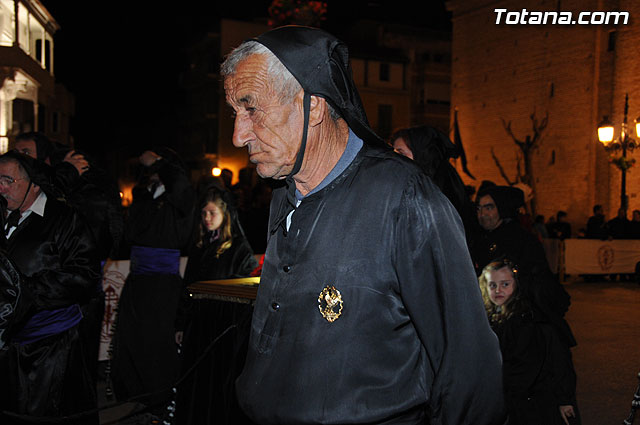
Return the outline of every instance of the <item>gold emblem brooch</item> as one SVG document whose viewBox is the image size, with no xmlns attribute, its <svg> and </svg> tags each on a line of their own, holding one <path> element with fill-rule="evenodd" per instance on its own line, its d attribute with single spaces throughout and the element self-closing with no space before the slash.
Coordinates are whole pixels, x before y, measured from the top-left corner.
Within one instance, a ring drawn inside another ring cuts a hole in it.
<svg viewBox="0 0 640 425">
<path fill-rule="evenodd" d="M 340 291 L 333 286 L 326 286 L 319 295 L 318 300 L 318 305 L 320 313 L 330 324 L 340 317 L 343 309 L 343 303 Z"/>
</svg>

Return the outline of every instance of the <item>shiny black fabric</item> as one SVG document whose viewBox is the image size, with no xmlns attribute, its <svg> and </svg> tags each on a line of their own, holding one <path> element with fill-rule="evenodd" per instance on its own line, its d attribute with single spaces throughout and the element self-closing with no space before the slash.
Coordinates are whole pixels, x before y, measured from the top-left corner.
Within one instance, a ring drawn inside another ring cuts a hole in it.
<svg viewBox="0 0 640 425">
<path fill-rule="evenodd" d="M 4 347 L 6 343 L 10 340 L 16 329 L 20 329 L 20 324 L 23 323 L 28 316 L 31 303 L 28 292 L 24 290 L 21 277 L 15 266 L 5 254 L 4 251 L 0 251 L 0 348 Z"/>
<path fill-rule="evenodd" d="M 30 299 L 29 311 L 51 310 L 75 304 L 85 305 L 95 295 L 100 276 L 95 244 L 87 225 L 68 205 L 48 197 L 43 218 L 32 212 L 13 232 L 7 243 L 7 253 L 23 276 L 24 288 Z M 11 396 L 2 397 L 4 403 L 19 398 L 19 403 L 4 405 L 5 409 L 24 414 L 39 416 L 60 416 L 96 407 L 95 385 L 83 356 L 84 351 L 83 342 L 78 336 L 77 326 L 59 334 L 22 346 L 13 343 L 3 352 L 0 367 L 8 371 L 8 379 L 2 381 L 2 392 Z M 80 423 L 97 423 L 97 415 L 94 416 Z"/>
<path fill-rule="evenodd" d="M 353 131 L 366 142 L 383 147 L 384 143 L 369 126 L 368 120 L 353 78 L 349 60 L 348 48 L 343 42 L 320 29 L 301 26 L 284 26 L 269 31 L 254 39 L 268 48 L 293 75 L 307 94 L 323 97 L 335 108 Z"/>
<path fill-rule="evenodd" d="M 291 209 L 284 187 L 273 192 L 270 235 L 252 322 L 249 349 L 244 371 L 237 381 L 237 394 L 244 411 L 258 423 L 425 423 L 415 412 L 421 410 L 430 424 L 502 424 L 503 412 L 501 362 L 497 339 L 489 327 L 458 214 L 444 196 L 415 164 L 391 152 L 364 146 L 349 167 L 327 187 L 304 199 L 292 216 L 291 228 L 286 231 L 284 218 Z M 341 316 L 331 324 L 319 311 L 319 296 L 326 286 L 334 286 L 341 294 L 343 305 Z"/>
</svg>

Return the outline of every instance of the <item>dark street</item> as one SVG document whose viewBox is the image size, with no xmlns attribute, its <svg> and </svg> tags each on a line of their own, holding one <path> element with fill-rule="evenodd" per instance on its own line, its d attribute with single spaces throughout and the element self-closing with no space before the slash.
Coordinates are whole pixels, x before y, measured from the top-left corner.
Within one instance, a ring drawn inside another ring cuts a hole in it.
<svg viewBox="0 0 640 425">
<path fill-rule="evenodd" d="M 584 425 L 622 424 L 630 413 L 632 397 L 638 383 L 636 376 L 640 370 L 640 349 L 638 342 L 640 335 L 638 324 L 640 317 L 640 287 L 637 283 L 623 282 L 608 282 L 588 283 L 581 280 L 567 282 L 567 288 L 572 298 L 572 303 L 567 316 L 579 345 L 573 349 L 573 357 L 578 380 L 577 397 Z M 640 423 L 640 419 L 636 419 L 635 423 Z"/>
</svg>

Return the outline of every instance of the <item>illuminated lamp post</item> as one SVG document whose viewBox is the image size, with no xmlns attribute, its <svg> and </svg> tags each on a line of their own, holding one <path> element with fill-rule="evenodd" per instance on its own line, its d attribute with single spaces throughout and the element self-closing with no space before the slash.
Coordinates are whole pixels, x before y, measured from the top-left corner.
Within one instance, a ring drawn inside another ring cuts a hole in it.
<svg viewBox="0 0 640 425">
<path fill-rule="evenodd" d="M 639 145 L 629 134 L 629 130 L 627 122 L 628 110 L 628 94 L 626 94 L 625 99 L 624 116 L 619 137 L 614 140 L 614 126 L 606 115 L 598 127 L 598 136 L 599 140 L 603 145 L 605 150 L 610 153 L 610 161 L 616 165 L 621 171 L 621 193 L 620 198 L 621 200 L 620 207 L 627 211 L 628 203 L 626 192 L 626 172 L 635 163 L 635 159 L 627 158 L 627 151 L 631 151 Z M 640 117 L 635 120 L 636 135 L 640 137 Z M 619 151 L 621 151 L 621 156 L 614 156 Z"/>
</svg>

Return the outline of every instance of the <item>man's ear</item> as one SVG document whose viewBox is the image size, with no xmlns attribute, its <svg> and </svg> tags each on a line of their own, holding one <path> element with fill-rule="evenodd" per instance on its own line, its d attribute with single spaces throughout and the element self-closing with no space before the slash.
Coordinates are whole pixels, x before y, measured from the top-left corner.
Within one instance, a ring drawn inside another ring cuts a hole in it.
<svg viewBox="0 0 640 425">
<path fill-rule="evenodd" d="M 312 95 L 310 98 L 310 103 L 309 126 L 311 127 L 316 126 L 322 123 L 326 117 L 325 118 L 325 114 L 328 114 L 328 107 L 327 103 L 325 99 L 321 97 Z"/>
</svg>

